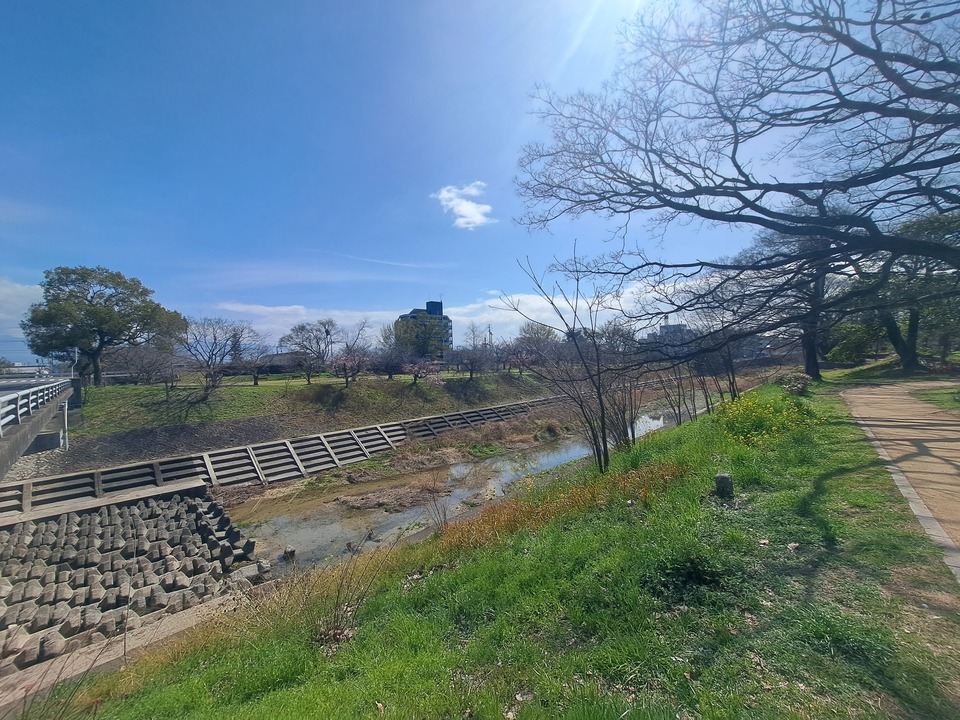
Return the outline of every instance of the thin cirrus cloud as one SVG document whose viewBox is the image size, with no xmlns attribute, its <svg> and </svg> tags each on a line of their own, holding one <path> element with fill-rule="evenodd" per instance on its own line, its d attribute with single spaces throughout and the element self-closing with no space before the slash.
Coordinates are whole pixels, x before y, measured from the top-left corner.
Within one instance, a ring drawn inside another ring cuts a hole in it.
<svg viewBox="0 0 960 720">
<path fill-rule="evenodd" d="M 429 262 L 425 263 L 413 262 L 403 262 L 373 258 L 368 258 L 318 249 L 312 249 L 309 251 L 360 262 L 401 268 L 414 269 L 425 269 L 429 270 L 440 269 L 449 269 L 457 266 L 452 263 L 439 263 Z"/>
<path fill-rule="evenodd" d="M 430 196 L 439 201 L 443 211 L 455 215 L 454 227 L 461 229 L 472 230 L 498 221 L 488 216 L 492 211 L 492 206 L 477 202 L 470 198 L 479 198 L 483 193 L 486 184 L 481 181 L 476 181 L 460 188 L 449 184 Z"/>
<path fill-rule="evenodd" d="M 319 268 L 306 264 L 295 265 L 289 264 L 257 263 L 259 264 L 234 264 L 204 271 L 204 282 L 209 285 L 222 288 L 235 287 L 275 287 L 325 283 L 326 284 L 340 284 L 352 282 L 418 282 L 417 278 L 401 273 L 362 271 L 339 268 Z"/>
</svg>

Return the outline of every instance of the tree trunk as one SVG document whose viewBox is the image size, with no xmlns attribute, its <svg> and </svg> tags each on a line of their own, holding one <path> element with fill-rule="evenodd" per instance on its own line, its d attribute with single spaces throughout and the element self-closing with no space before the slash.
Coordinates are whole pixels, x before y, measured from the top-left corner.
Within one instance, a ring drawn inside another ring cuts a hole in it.
<svg viewBox="0 0 960 720">
<path fill-rule="evenodd" d="M 101 351 L 94 351 L 92 355 L 90 356 L 93 369 L 94 379 L 94 386 L 100 386 L 103 384 L 102 379 Z"/>
<path fill-rule="evenodd" d="M 907 334 L 905 340 L 905 345 L 909 360 L 909 369 L 904 363 L 904 369 L 912 371 L 919 370 L 920 366 L 917 348 L 920 318 L 920 310 L 917 308 L 909 308 L 908 315 Z"/>
<path fill-rule="evenodd" d="M 900 359 L 902 369 L 906 372 L 912 372 L 919 369 L 916 345 L 919 320 L 919 311 L 910 309 L 910 317 L 908 321 L 908 333 L 905 339 L 892 313 L 885 311 L 878 314 L 880 321 L 887 333 L 889 341 Z M 916 318 L 912 317 L 916 312 Z"/>
<path fill-rule="evenodd" d="M 816 326 L 807 325 L 803 327 L 801 335 L 801 347 L 804 359 L 804 372 L 813 379 L 818 381 L 822 379 L 819 366 L 817 342 L 817 335 Z"/>
</svg>

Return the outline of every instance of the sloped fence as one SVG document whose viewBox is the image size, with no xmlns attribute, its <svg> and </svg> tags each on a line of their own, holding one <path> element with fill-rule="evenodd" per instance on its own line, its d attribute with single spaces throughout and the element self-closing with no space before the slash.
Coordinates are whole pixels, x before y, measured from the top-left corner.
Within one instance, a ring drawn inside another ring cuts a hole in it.
<svg viewBox="0 0 960 720">
<path fill-rule="evenodd" d="M 61 393 L 70 388 L 72 383 L 68 380 L 45 384 L 32 388 L 0 396 L 0 438 L 4 437 L 5 432 L 9 433 L 9 426 L 21 424 L 27 420 L 42 407 L 59 397 Z"/>
<path fill-rule="evenodd" d="M 562 401 L 558 396 L 498 406 L 389 423 L 178 457 L 147 461 L 122 466 L 5 483 L 0 483 L 0 527 L 9 526 L 25 519 L 47 517 L 58 514 L 70 506 L 98 505 L 122 493 L 139 495 L 164 492 L 200 481 L 211 487 L 248 483 L 269 484 L 298 478 L 361 461 L 395 448 L 402 443 L 428 439 L 452 430 L 475 427 L 488 422 L 508 419 Z"/>
</svg>

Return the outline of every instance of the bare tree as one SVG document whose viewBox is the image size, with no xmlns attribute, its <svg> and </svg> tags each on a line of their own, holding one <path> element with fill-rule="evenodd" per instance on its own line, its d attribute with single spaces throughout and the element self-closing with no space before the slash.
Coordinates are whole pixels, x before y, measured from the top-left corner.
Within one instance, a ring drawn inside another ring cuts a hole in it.
<svg viewBox="0 0 960 720">
<path fill-rule="evenodd" d="M 105 362 L 109 365 L 121 368 L 138 383 L 151 384 L 162 382 L 168 387 L 168 395 L 178 379 L 177 366 L 177 358 L 173 351 L 172 347 L 159 347 L 150 342 L 139 346 L 126 346 L 115 348 L 104 356 Z"/>
<path fill-rule="evenodd" d="M 825 240 L 802 250 L 788 262 L 828 262 L 879 254 L 928 256 L 960 268 L 960 249 L 898 232 L 905 221 L 960 208 L 960 5 L 938 0 L 703 0 L 692 19 L 687 4 L 678 1 L 646 14 L 627 28 L 625 62 L 603 90 L 564 97 L 543 88 L 539 94 L 541 114 L 554 133 L 551 143 L 528 145 L 521 160 L 520 192 L 527 202 L 526 223 L 545 227 L 561 216 L 596 213 L 627 218 L 638 212 L 651 212 L 660 224 L 685 215 L 711 222 L 749 225 L 783 234 Z M 767 262 L 775 267 L 785 259 L 774 255 Z"/>
<path fill-rule="evenodd" d="M 300 323 L 291 328 L 290 332 L 281 337 L 279 343 L 281 347 L 295 351 L 298 355 L 297 363 L 304 372 L 309 385 L 314 374 L 325 369 L 332 358 L 336 347 L 343 339 L 343 331 L 333 318 L 322 318 L 310 323 Z"/>
<path fill-rule="evenodd" d="M 369 366 L 371 362 L 371 350 L 366 338 L 370 320 L 364 318 L 355 325 L 346 337 L 342 349 L 332 359 L 331 366 L 335 376 L 345 379 L 345 386 L 349 386 L 350 382 Z"/>
<path fill-rule="evenodd" d="M 267 363 L 268 358 L 272 355 L 273 349 L 267 342 L 266 336 L 248 325 L 240 323 L 238 324 L 231 349 L 231 361 L 234 371 L 251 375 L 254 386 L 259 386 L 259 378 Z"/>
<path fill-rule="evenodd" d="M 469 380 L 473 381 L 475 374 L 483 372 L 489 368 L 493 360 L 493 350 L 488 341 L 487 333 L 477 322 L 470 322 L 464 335 L 464 344 L 458 348 L 454 355 L 455 360 L 462 368 L 466 368 L 469 374 Z"/>
<path fill-rule="evenodd" d="M 205 401 L 220 387 L 227 373 L 232 370 L 232 361 L 241 359 L 244 345 L 257 334 L 248 323 L 227 320 L 221 317 L 190 319 L 186 330 L 180 344 L 182 351 L 193 360 L 202 378 L 201 399 Z"/>
<path fill-rule="evenodd" d="M 392 380 L 395 375 L 404 371 L 404 367 L 409 361 L 411 352 L 409 348 L 401 344 L 398 340 L 393 325 L 383 325 L 379 330 L 375 348 L 371 360 L 374 371 L 386 374 L 388 379 Z"/>
<path fill-rule="evenodd" d="M 588 285 L 591 274 L 587 267 L 577 267 L 575 258 L 566 268 L 566 274 L 571 286 L 568 290 L 558 283 L 549 286 L 542 276 L 537 276 L 529 265 L 525 270 L 536 291 L 554 312 L 556 324 L 548 325 L 524 314 L 524 309 L 515 301 L 503 296 L 503 302 L 531 322 L 552 330 L 564 342 L 541 342 L 528 345 L 530 363 L 527 370 L 548 382 L 576 407 L 584 434 L 591 446 L 596 464 L 600 472 L 606 472 L 610 461 L 610 445 L 628 442 L 632 431 L 632 422 L 625 418 L 611 418 L 611 412 L 619 413 L 635 409 L 635 403 L 617 402 L 617 393 L 624 389 L 624 363 L 617 348 L 605 342 L 601 331 L 602 319 L 609 298 L 602 288 Z M 543 338 L 552 336 L 549 332 L 535 333 Z"/>
</svg>

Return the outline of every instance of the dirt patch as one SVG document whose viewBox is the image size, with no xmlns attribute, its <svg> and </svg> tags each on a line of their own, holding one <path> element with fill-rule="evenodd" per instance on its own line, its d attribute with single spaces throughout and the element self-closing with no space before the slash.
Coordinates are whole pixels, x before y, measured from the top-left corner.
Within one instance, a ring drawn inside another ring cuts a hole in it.
<svg viewBox="0 0 960 720">
<path fill-rule="evenodd" d="M 294 416 L 273 416 L 187 425 L 183 425 L 137 430 L 101 436 L 71 436 L 69 451 L 57 450 L 21 458 L 7 474 L 4 480 L 18 480 L 129 464 L 147 460 L 193 454 L 217 449 L 248 445 L 320 432 L 316 425 L 311 423 L 309 418 Z"/>
<path fill-rule="evenodd" d="M 359 510 L 382 509 L 388 512 L 394 512 L 412 507 L 425 505 L 437 498 L 450 494 L 451 490 L 448 486 L 437 483 L 424 482 L 420 483 L 404 484 L 397 487 L 390 487 L 362 495 L 349 495 L 339 497 L 336 502 L 346 508 L 353 510 Z"/>
</svg>

